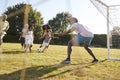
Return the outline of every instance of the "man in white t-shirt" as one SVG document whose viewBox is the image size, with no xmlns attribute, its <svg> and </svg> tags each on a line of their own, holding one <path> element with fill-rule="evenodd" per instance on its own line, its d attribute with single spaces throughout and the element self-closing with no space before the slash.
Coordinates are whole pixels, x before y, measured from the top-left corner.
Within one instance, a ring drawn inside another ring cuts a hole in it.
<svg viewBox="0 0 120 80">
<path fill-rule="evenodd" d="M 68 43 L 67 56 L 67 58 L 61 63 L 70 63 L 71 59 L 72 46 L 75 46 L 80 44 L 84 44 L 84 47 L 87 52 L 91 55 L 93 59 L 92 63 L 97 62 L 98 62 L 98 60 L 94 55 L 92 51 L 89 47 L 94 36 L 92 32 L 85 26 L 84 26 L 81 24 L 79 24 L 77 18 L 72 17 L 71 19 L 70 17 L 69 23 L 70 21 L 71 28 L 67 30 L 67 31 L 60 34 L 59 35 L 59 36 L 63 36 L 67 34 L 72 32 L 76 32 L 78 34 L 76 36 L 71 39 Z"/>
<path fill-rule="evenodd" d="M 8 15 L 4 14 L 0 17 L 0 45 L 1 47 L 3 37 L 5 36 L 7 31 L 9 28 L 9 22 L 5 19 L 7 19 L 7 16 Z"/>
</svg>

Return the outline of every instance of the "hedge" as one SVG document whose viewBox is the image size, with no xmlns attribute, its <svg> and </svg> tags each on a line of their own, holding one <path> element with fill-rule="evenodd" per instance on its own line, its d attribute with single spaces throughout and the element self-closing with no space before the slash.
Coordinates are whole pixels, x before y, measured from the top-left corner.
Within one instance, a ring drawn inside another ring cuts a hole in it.
<svg viewBox="0 0 120 80">
<path fill-rule="evenodd" d="M 95 34 L 93 40 L 91 44 L 91 46 L 100 47 L 106 47 L 107 43 L 107 38 L 106 34 Z M 52 40 L 50 44 L 57 45 L 67 45 L 69 40 L 73 37 L 74 37 L 74 35 L 70 36 L 72 35 L 65 35 L 64 37 L 54 38 Z M 3 40 L 5 42 L 11 42 L 20 43 L 19 38 L 19 36 L 17 35 L 6 35 Z M 42 43 L 42 40 L 35 38 L 34 41 L 34 43 Z M 56 35 L 57 35 L 57 34 L 56 33 Z"/>
</svg>

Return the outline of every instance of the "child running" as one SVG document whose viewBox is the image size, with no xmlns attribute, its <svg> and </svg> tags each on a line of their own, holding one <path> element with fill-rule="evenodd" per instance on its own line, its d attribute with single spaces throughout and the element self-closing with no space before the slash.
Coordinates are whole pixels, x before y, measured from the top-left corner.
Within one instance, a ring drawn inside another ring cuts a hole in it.
<svg viewBox="0 0 120 80">
<path fill-rule="evenodd" d="M 26 44 L 25 52 L 31 52 L 32 44 L 33 46 L 34 35 L 33 30 L 34 26 L 32 25 L 30 25 L 27 32 L 25 36 L 25 46 Z"/>
<path fill-rule="evenodd" d="M 45 31 L 42 37 L 40 38 L 43 39 L 44 39 L 43 42 L 39 48 L 40 48 L 40 49 L 44 46 L 43 50 L 40 52 L 43 52 L 48 49 L 49 44 L 52 38 L 51 37 L 51 32 L 49 30 L 45 30 Z"/>
<path fill-rule="evenodd" d="M 40 49 L 44 46 L 43 50 L 40 52 L 43 52 L 48 49 L 50 41 L 51 41 L 52 37 L 52 30 L 50 26 L 48 25 L 43 25 L 43 34 L 41 38 L 39 39 L 43 39 L 43 44 L 42 42 L 41 46 L 37 49 L 42 50 Z"/>
</svg>

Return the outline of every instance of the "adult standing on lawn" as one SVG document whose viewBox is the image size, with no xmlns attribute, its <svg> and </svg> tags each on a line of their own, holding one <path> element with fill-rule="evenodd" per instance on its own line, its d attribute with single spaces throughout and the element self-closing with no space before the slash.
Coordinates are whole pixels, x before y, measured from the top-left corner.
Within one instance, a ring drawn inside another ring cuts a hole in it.
<svg viewBox="0 0 120 80">
<path fill-rule="evenodd" d="M 69 22 L 71 26 L 71 28 L 64 32 L 60 34 L 59 35 L 59 36 L 63 36 L 74 31 L 78 34 L 77 35 L 71 39 L 68 43 L 67 56 L 67 58 L 62 62 L 65 63 L 70 63 L 71 59 L 72 46 L 78 45 L 82 43 L 83 45 L 84 43 L 84 47 L 86 51 L 90 54 L 93 59 L 92 63 L 97 62 L 98 62 L 98 60 L 94 55 L 92 51 L 89 47 L 94 36 L 92 32 L 85 26 L 84 26 L 81 24 L 79 24 L 77 18 L 73 17 L 69 19 Z"/>
<path fill-rule="evenodd" d="M 3 39 L 3 37 L 8 33 L 6 33 L 9 28 L 9 22 L 7 20 L 7 16 L 8 15 L 4 14 L 0 17 L 0 47 L 2 45 Z"/>
</svg>

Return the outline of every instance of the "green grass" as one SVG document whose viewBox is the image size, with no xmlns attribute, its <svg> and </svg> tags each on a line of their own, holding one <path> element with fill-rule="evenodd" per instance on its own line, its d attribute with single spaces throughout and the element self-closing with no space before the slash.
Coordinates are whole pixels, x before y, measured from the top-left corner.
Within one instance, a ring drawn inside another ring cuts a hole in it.
<svg viewBox="0 0 120 80">
<path fill-rule="evenodd" d="M 120 61 L 116 61 L 108 60 L 106 59 L 107 53 L 107 49 L 105 48 L 95 48 L 91 47 L 91 48 L 96 56 L 99 60 L 99 62 L 97 63 L 91 63 L 92 59 L 90 55 L 85 51 L 83 47 L 73 47 L 72 58 L 71 64 L 61 64 L 61 61 L 65 59 L 66 58 L 67 46 L 63 46 L 51 45 L 50 46 L 48 51 L 44 53 L 37 53 L 36 50 L 39 45 L 38 44 L 34 44 L 32 53 L 24 53 L 24 52 L 21 48 L 20 44 L 16 43 L 4 43 L 2 46 L 3 50 L 3 54 L 0 54 L 0 80 L 22 80 L 21 75 L 21 72 L 24 76 L 24 70 L 25 72 L 25 77 L 23 76 L 24 79 L 23 80 L 120 80 Z M 120 50 L 118 49 L 114 49 L 110 50 L 115 53 L 113 54 L 119 57 L 120 57 Z"/>
</svg>

